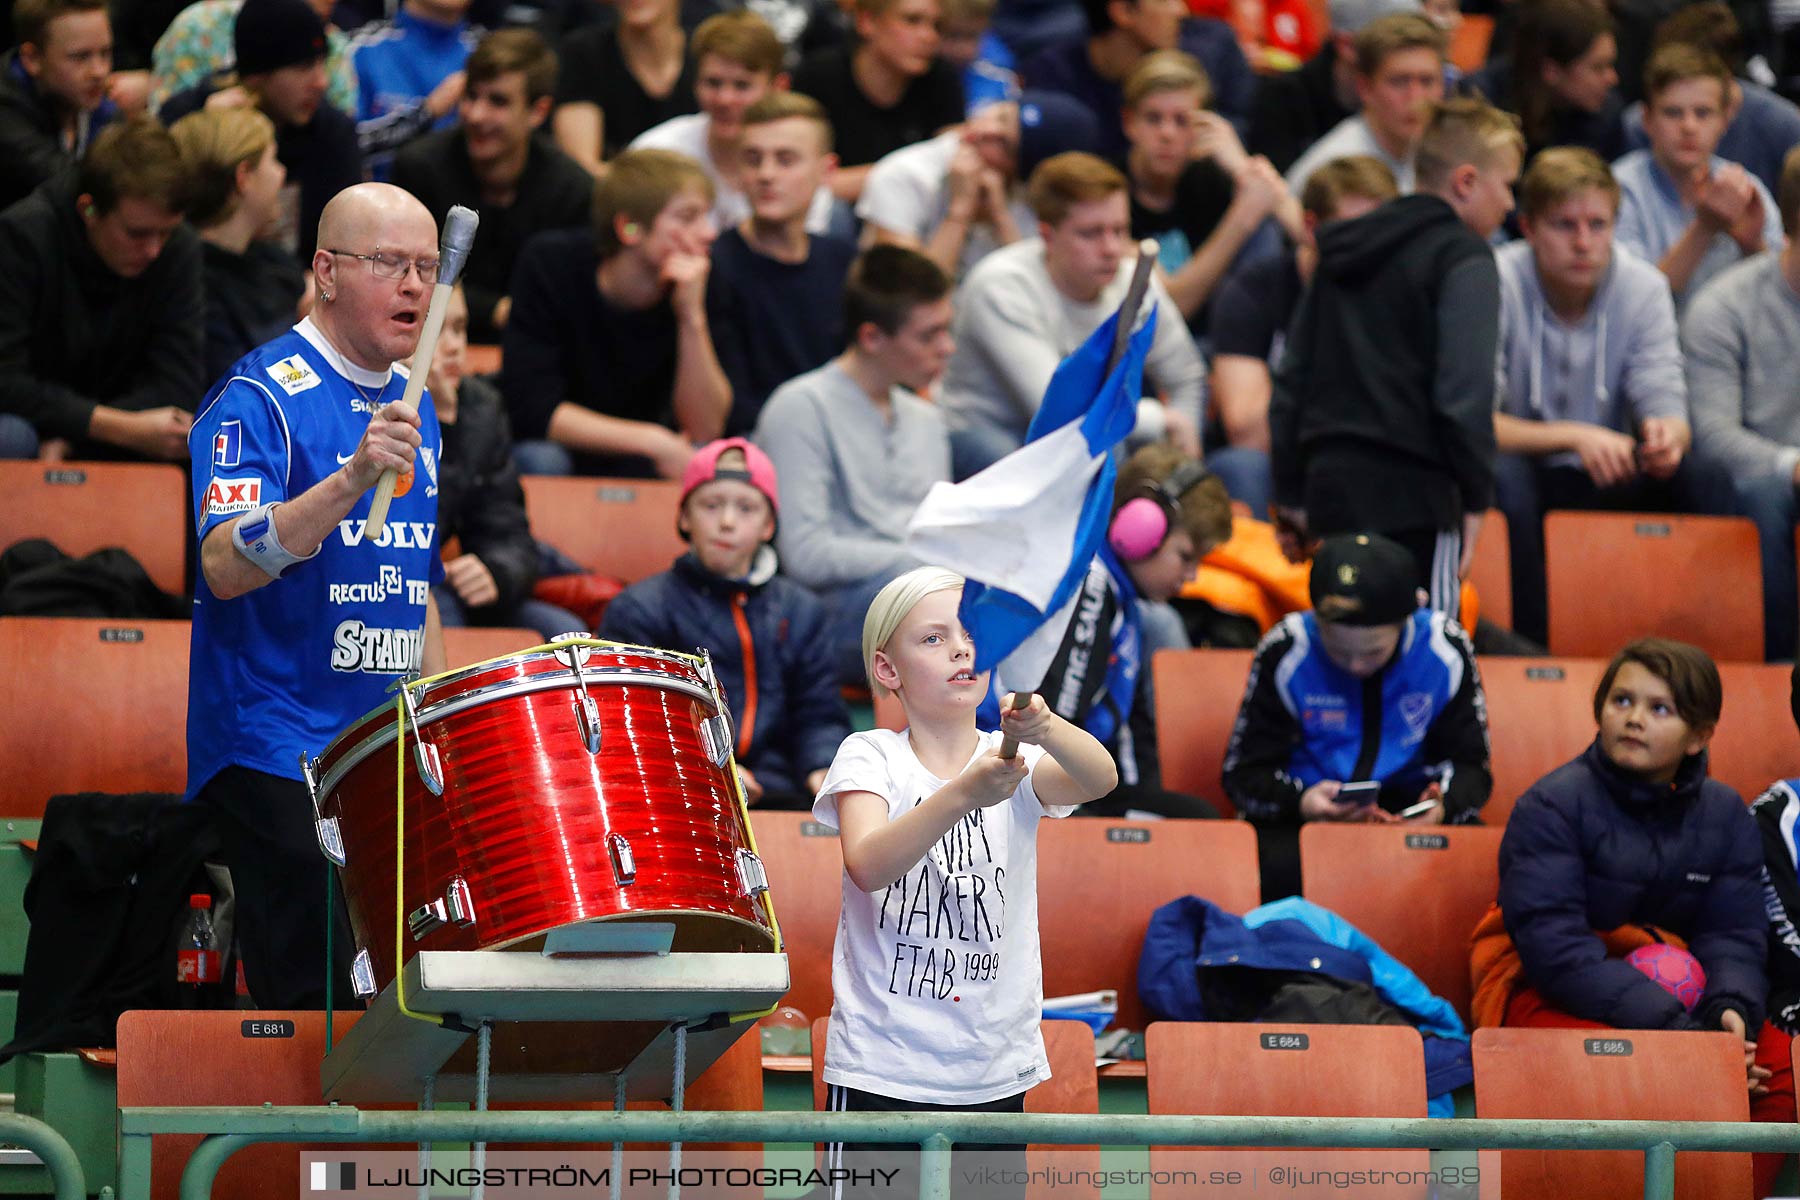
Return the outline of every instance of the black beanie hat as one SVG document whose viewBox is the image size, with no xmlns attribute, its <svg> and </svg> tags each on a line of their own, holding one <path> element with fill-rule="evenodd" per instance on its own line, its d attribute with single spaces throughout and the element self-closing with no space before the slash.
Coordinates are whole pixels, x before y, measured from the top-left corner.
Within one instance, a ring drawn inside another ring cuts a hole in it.
<svg viewBox="0 0 1800 1200">
<path fill-rule="evenodd" d="M 236 19 L 234 30 L 236 69 L 240 76 L 258 75 L 286 67 L 310 64 L 326 56 L 327 46 L 325 26 L 308 0 L 246 0 Z"/>
</svg>

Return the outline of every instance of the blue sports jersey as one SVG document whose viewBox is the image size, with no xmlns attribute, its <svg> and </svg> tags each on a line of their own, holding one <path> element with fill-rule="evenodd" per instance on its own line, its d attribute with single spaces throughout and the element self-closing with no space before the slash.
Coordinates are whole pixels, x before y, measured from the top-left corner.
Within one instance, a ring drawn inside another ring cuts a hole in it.
<svg viewBox="0 0 1800 1200">
<path fill-rule="evenodd" d="M 428 589 L 443 578 L 436 521 L 441 432 L 428 393 L 420 401 L 422 444 L 414 470 L 397 486 L 382 537 L 372 544 L 362 537 L 374 489 L 364 494 L 312 558 L 290 567 L 282 578 L 236 599 L 218 600 L 199 573 L 193 616 L 188 719 L 188 798 L 226 766 L 237 765 L 299 780 L 299 754 L 316 755 L 354 719 L 386 701 L 393 679 L 417 668 Z M 376 375 L 343 360 L 308 319 L 239 360 L 202 401 L 190 434 L 198 538 L 260 505 L 298 497 L 350 460 L 375 410 L 402 396 L 407 375 L 402 367 Z"/>
<path fill-rule="evenodd" d="M 400 8 L 388 22 L 371 25 L 357 32 L 351 50 L 359 90 L 357 120 L 361 122 L 382 117 L 426 99 L 447 77 L 464 68 L 482 33 L 464 20 L 448 26 L 419 16 Z M 445 128 L 457 123 L 454 108 L 436 121 L 436 128 Z"/>
<path fill-rule="evenodd" d="M 1348 780 L 1364 777 L 1382 781 L 1404 779 L 1410 773 L 1418 773 L 1421 786 L 1430 765 L 1423 763 L 1423 745 L 1430 726 L 1462 687 L 1465 662 L 1447 635 L 1443 613 L 1420 608 L 1407 620 L 1395 658 L 1378 674 L 1383 721 L 1372 771 L 1360 777 L 1355 770 L 1364 747 L 1363 708 L 1366 681 L 1354 677 L 1330 660 L 1319 641 L 1317 618 L 1310 610 L 1289 615 L 1282 622 L 1293 638 L 1293 647 L 1281 660 L 1275 674 L 1279 695 L 1302 729 L 1288 771 L 1304 788 L 1325 779 Z"/>
</svg>

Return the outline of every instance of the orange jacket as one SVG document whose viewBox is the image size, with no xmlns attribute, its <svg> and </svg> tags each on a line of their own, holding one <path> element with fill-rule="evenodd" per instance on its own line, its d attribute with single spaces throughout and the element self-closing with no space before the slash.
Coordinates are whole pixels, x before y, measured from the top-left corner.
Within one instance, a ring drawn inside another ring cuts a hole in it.
<svg viewBox="0 0 1800 1200">
<path fill-rule="evenodd" d="M 1221 611 L 1249 618 L 1265 633 L 1284 616 L 1310 607 L 1309 588 L 1310 564 L 1291 564 L 1280 551 L 1273 524 L 1238 515 L 1233 521 L 1231 538 L 1204 558 L 1193 579 L 1182 587 L 1181 597 L 1204 600 Z M 1471 631 L 1479 617 L 1479 597 L 1467 581 L 1462 586 L 1460 625 Z"/>
</svg>

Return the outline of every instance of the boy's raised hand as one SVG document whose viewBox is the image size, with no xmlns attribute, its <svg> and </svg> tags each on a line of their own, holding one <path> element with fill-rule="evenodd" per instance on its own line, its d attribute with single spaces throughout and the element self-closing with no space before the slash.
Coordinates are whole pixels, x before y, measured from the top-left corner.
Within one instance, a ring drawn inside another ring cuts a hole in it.
<svg viewBox="0 0 1800 1200">
<path fill-rule="evenodd" d="M 1004 735 L 1018 743 L 1040 745 L 1051 733 L 1051 713 L 1042 695 L 1030 694 L 1027 703 L 1017 708 L 1012 707 L 1019 702 L 1016 693 L 1008 693 L 1001 702 L 1001 728 Z"/>
<path fill-rule="evenodd" d="M 1745 214 L 1751 203 L 1759 198 L 1742 169 L 1732 164 L 1717 171 L 1703 170 L 1699 172 L 1701 181 L 1694 198 L 1698 218 L 1715 232 L 1731 230 Z"/>
<path fill-rule="evenodd" d="M 703 317 L 710 260 L 705 253 L 678 253 L 670 254 L 663 264 L 660 273 L 663 282 L 670 286 L 671 305 L 678 317 Z"/>
</svg>

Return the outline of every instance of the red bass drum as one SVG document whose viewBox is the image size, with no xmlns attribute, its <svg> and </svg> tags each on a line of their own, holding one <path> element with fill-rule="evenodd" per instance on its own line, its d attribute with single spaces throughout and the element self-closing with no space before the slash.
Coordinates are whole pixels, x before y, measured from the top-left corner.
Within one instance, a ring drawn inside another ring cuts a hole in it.
<svg viewBox="0 0 1800 1200">
<path fill-rule="evenodd" d="M 404 830 L 402 950 L 637 950 L 770 953 L 775 945 L 773 920 L 732 761 L 730 720 L 707 659 L 583 639 L 493 660 L 405 688 L 404 766 L 399 761 L 395 706 L 371 711 L 336 739 L 314 763 L 321 847 L 338 865 L 359 955 L 357 990 L 372 995 L 395 975 L 396 775 L 400 771 Z"/>
</svg>

